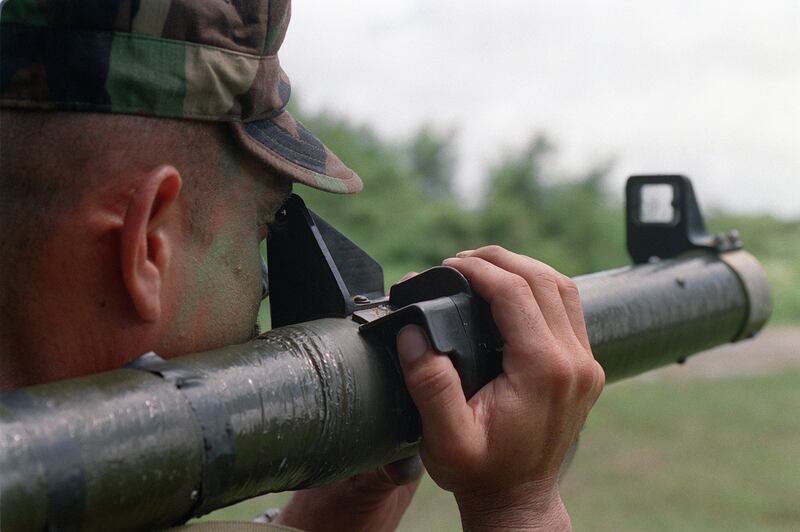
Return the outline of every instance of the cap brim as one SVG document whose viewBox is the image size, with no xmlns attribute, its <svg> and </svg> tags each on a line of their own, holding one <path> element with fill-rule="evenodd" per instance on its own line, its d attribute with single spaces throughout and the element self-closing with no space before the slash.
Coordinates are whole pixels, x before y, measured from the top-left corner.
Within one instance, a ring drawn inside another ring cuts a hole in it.
<svg viewBox="0 0 800 532">
<path fill-rule="evenodd" d="M 231 123 L 237 139 L 244 148 L 262 161 L 272 169 L 290 179 L 318 189 L 342 194 L 357 193 L 364 187 L 361 180 L 355 172 L 343 164 L 341 160 L 287 111 L 271 118 L 246 122 L 235 122 Z"/>
</svg>

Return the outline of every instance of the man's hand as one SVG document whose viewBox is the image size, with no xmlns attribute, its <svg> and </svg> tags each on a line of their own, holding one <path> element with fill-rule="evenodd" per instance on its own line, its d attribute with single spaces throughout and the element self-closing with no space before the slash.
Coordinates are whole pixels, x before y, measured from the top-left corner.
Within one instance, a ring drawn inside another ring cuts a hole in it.
<svg viewBox="0 0 800 532">
<path fill-rule="evenodd" d="M 390 531 L 395 529 L 409 504 L 424 473 L 424 469 L 418 455 L 385 466 L 375 471 L 361 474 L 329 485 L 297 492 L 273 522 L 294 527 L 308 532 L 325 531 Z"/>
<path fill-rule="evenodd" d="M 577 288 L 570 279 L 540 262 L 494 246 L 463 252 L 443 263 L 462 272 L 477 293 L 489 303 L 495 321 L 504 340 L 503 372 L 466 402 L 455 368 L 447 357 L 433 352 L 421 329 L 409 325 L 398 334 L 398 351 L 408 389 L 420 412 L 422 423 L 421 457 L 432 478 L 443 488 L 453 492 L 459 505 L 465 530 L 532 529 L 567 530 L 571 527 L 558 490 L 559 467 L 604 385 L 604 372 L 591 353 Z"/>
<path fill-rule="evenodd" d="M 296 493 L 274 522 L 288 525 L 307 531 L 327 530 L 390 531 L 395 529 L 411 501 L 425 470 L 419 456 L 410 457 L 382 467 L 373 472 L 364 473 L 327 486 L 300 491 Z M 399 279 L 398 283 L 415 276 L 418 272 L 408 272 Z"/>
</svg>

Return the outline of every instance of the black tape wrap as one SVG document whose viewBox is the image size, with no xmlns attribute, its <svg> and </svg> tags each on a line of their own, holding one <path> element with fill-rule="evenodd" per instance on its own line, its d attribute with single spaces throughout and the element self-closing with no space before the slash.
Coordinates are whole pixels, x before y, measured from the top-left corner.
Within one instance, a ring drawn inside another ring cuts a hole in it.
<svg viewBox="0 0 800 532">
<path fill-rule="evenodd" d="M 203 438 L 203 460 L 200 484 L 192 495 L 196 502 L 191 512 L 185 519 L 208 512 L 203 507 L 205 500 L 211 495 L 221 493 L 232 483 L 233 477 L 232 473 L 235 456 L 234 433 L 229 414 L 223 403 L 205 387 L 205 380 L 201 374 L 166 360 L 153 352 L 148 352 L 128 363 L 125 368 L 143 371 L 156 375 L 173 384 L 186 399 L 195 417 Z"/>
</svg>

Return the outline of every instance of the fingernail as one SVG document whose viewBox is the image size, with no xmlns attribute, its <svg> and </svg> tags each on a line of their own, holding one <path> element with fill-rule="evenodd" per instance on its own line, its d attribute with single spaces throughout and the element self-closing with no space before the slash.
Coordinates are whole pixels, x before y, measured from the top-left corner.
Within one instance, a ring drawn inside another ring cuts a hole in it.
<svg viewBox="0 0 800 532">
<path fill-rule="evenodd" d="M 475 250 L 465 250 L 456 254 L 456 257 L 460 258 L 472 256 L 475 252 Z"/>
<path fill-rule="evenodd" d="M 419 455 L 418 455 L 396 461 L 378 468 L 378 475 L 385 481 L 392 484 L 399 485 L 407 484 L 416 480 L 422 476 L 425 470 Z"/>
<path fill-rule="evenodd" d="M 400 330 L 397 339 L 397 344 L 398 354 L 406 362 L 412 362 L 418 359 L 428 351 L 428 342 L 421 328 L 415 325 L 407 325 Z"/>
</svg>

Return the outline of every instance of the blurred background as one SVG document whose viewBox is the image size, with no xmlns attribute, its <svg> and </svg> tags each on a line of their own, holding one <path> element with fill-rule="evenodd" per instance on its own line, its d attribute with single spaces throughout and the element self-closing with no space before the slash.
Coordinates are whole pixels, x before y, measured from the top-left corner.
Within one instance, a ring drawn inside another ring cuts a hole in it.
<svg viewBox="0 0 800 532">
<path fill-rule="evenodd" d="M 626 264 L 622 196 L 625 177 L 635 173 L 683 173 L 691 177 L 711 230 L 739 229 L 746 248 L 762 260 L 772 284 L 775 308 L 772 323 L 758 339 L 700 355 L 683 366 L 665 368 L 607 388 L 588 420 L 576 458 L 561 487 L 576 530 L 800 530 L 800 232 L 800 1 L 784 0 L 757 3 L 708 1 L 497 1 L 339 0 L 297 3 L 280 59 L 293 82 L 293 111 L 365 180 L 364 193 L 345 198 L 296 187 L 311 207 L 383 263 L 389 283 L 406 272 L 423 270 L 462 250 L 493 242 L 538 258 L 572 276 Z M 458 514 L 451 496 L 426 479 L 401 526 L 403 530 L 459 530 Z M 283 504 L 287 493 L 246 502 L 210 515 L 210 519 L 251 518 L 265 507 Z"/>
</svg>

